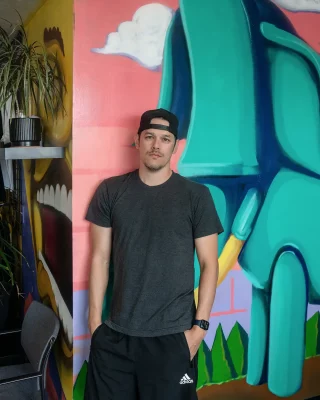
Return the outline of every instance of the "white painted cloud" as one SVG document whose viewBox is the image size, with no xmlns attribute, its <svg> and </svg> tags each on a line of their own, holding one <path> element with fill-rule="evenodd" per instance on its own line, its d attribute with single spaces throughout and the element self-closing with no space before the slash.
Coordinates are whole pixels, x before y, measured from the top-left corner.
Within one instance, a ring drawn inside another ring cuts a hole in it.
<svg viewBox="0 0 320 400">
<path fill-rule="evenodd" d="M 320 0 L 272 0 L 274 3 L 281 7 L 290 11 L 297 12 L 316 12 L 316 13 L 320 12 Z"/>
<path fill-rule="evenodd" d="M 138 62 L 145 67 L 153 70 L 158 68 L 162 62 L 165 38 L 167 30 L 173 15 L 173 10 L 161 4 L 156 3 L 152 3 L 143 6 L 138 9 L 133 16 L 132 21 L 128 21 L 120 23 L 117 32 L 113 32 L 107 35 L 105 46 L 101 48 L 93 48 L 92 52 L 103 54 L 114 54 L 126 56 Z"/>
</svg>

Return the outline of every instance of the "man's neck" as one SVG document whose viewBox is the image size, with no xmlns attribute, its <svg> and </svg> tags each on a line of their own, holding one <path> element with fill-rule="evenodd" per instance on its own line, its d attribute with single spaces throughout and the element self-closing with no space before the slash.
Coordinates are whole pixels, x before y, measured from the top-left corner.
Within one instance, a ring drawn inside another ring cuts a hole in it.
<svg viewBox="0 0 320 400">
<path fill-rule="evenodd" d="M 160 185 L 167 181 L 171 176 L 172 175 L 172 171 L 170 167 L 166 167 L 158 171 L 152 171 L 148 170 L 145 166 L 140 166 L 139 171 L 139 175 L 142 182 L 149 186 L 155 186 Z"/>
</svg>

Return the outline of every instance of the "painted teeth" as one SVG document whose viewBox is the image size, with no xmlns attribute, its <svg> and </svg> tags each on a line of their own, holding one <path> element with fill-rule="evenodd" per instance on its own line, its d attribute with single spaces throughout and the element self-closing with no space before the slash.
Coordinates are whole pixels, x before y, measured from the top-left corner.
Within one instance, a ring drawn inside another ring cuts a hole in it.
<svg viewBox="0 0 320 400">
<path fill-rule="evenodd" d="M 48 274 L 55 299 L 58 310 L 58 315 L 60 320 L 62 324 L 63 329 L 68 338 L 70 344 L 72 344 L 73 338 L 73 322 L 72 317 L 70 313 L 62 296 L 58 286 L 45 260 L 40 250 L 38 254 L 39 259 L 42 263 L 44 268 Z"/>
<path fill-rule="evenodd" d="M 44 189 L 45 190 L 41 189 L 37 191 L 37 201 L 41 204 L 47 205 L 52 207 L 66 215 L 71 222 L 72 220 L 72 190 L 67 191 L 66 186 L 57 184 L 55 188 L 52 186 L 46 185 Z"/>
</svg>

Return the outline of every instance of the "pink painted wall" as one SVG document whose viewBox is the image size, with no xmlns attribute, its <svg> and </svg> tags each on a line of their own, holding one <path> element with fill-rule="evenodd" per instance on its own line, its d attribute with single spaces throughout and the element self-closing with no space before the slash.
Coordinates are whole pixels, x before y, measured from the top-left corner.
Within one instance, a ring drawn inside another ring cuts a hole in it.
<svg viewBox="0 0 320 400">
<path fill-rule="evenodd" d="M 113 3 L 100 0 L 79 0 L 75 2 L 74 73 L 73 173 L 73 260 L 74 265 L 73 278 L 74 300 L 74 374 L 77 374 L 88 351 L 89 342 L 85 319 L 88 279 L 88 257 L 89 253 L 88 232 L 88 224 L 83 219 L 89 199 L 100 180 L 109 176 L 124 173 L 138 166 L 136 151 L 131 146 L 140 116 L 144 110 L 156 107 L 160 88 L 161 73 L 149 70 L 129 58 L 115 55 L 105 55 L 93 53 L 90 49 L 103 46 L 108 33 L 116 31 L 120 22 L 131 20 L 134 12 L 149 1 L 135 0 L 119 0 Z M 178 0 L 166 0 L 161 3 L 175 10 L 178 5 Z M 182 146 L 177 158 L 181 155 Z"/>
<path fill-rule="evenodd" d="M 133 137 L 136 131 L 141 113 L 147 109 L 156 107 L 159 96 L 161 75 L 161 71 L 153 71 L 145 68 L 137 62 L 125 56 L 99 54 L 92 52 L 92 48 L 103 47 L 107 36 L 111 32 L 116 32 L 119 24 L 124 21 L 130 21 L 135 11 L 149 1 L 137 0 L 119 0 L 113 3 L 102 0 L 75 0 L 74 70 L 73 149 L 73 261 L 74 319 L 74 375 L 76 376 L 89 352 L 90 337 L 86 324 L 87 313 L 88 261 L 89 254 L 88 225 L 83 219 L 89 201 L 98 183 L 104 178 L 129 171 L 139 166 L 135 149 L 131 147 Z M 220 321 L 224 326 L 225 335 L 228 334 L 235 321 L 240 321 L 248 330 L 249 320 L 251 285 L 244 278 L 240 269 L 236 267 L 219 288 L 212 314 L 212 330 L 207 339 L 209 347 L 213 342 L 215 329 Z M 319 14 L 285 12 L 299 33 L 315 50 L 320 51 L 320 37 L 314 34 L 319 25 Z M 162 0 L 161 3 L 175 10 L 178 6 L 178 0 Z M 174 170 L 185 144 L 181 143 L 180 149 L 173 162 Z"/>
</svg>

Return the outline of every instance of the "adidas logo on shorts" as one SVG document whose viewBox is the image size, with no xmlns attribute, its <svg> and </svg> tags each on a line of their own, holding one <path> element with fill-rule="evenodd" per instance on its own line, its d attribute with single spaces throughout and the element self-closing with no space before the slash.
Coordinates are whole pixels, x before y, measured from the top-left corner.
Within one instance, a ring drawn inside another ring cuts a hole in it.
<svg viewBox="0 0 320 400">
<path fill-rule="evenodd" d="M 193 383 L 193 380 L 186 374 L 185 374 L 180 381 L 180 384 L 186 384 Z"/>
</svg>

